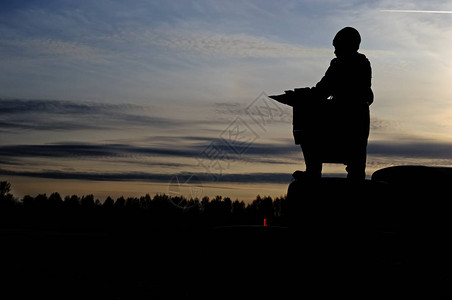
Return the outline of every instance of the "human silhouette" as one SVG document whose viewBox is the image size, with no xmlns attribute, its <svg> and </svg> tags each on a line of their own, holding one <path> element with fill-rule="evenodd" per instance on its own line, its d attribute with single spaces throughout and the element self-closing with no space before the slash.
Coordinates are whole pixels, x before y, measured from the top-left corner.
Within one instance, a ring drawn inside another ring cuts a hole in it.
<svg viewBox="0 0 452 300">
<path fill-rule="evenodd" d="M 370 126 L 370 116 L 369 107 L 374 98 L 371 86 L 371 64 L 365 55 L 358 52 L 361 39 L 359 32 L 351 27 L 345 27 L 338 32 L 333 40 L 336 58 L 331 61 L 330 65 L 322 79 L 312 88 L 303 88 L 285 91 L 286 94 L 269 96 L 273 99 L 293 107 L 293 131 L 296 144 L 301 145 L 306 165 L 306 172 L 295 171 L 294 177 L 303 176 L 310 178 L 321 178 L 322 163 L 342 163 L 346 164 L 347 178 L 354 180 L 365 180 L 366 152 Z"/>
</svg>

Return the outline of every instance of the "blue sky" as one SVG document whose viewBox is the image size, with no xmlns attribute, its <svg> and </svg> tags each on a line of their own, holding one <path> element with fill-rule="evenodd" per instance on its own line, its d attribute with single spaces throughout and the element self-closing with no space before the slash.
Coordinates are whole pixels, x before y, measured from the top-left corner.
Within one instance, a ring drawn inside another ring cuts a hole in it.
<svg viewBox="0 0 452 300">
<path fill-rule="evenodd" d="M 93 193 L 101 199 L 107 195 L 179 192 L 190 193 L 195 185 L 198 192 L 250 199 L 259 193 L 274 196 L 284 195 L 292 171 L 304 168 L 301 152 L 291 139 L 290 110 L 270 102 L 262 93 L 275 94 L 296 87 L 313 86 L 321 78 L 334 55 L 331 41 L 337 31 L 346 26 L 356 27 L 362 35 L 361 51 L 372 62 L 375 103 L 371 106 L 372 122 L 368 161 L 368 174 L 381 167 L 400 164 L 450 165 L 452 153 L 452 90 L 449 83 L 452 74 L 452 5 L 447 1 L 131 1 L 42 1 L 9 1 L 0 5 L 0 177 L 12 182 L 16 195 L 48 193 L 58 190 L 62 193 Z M 277 113 L 261 121 L 251 112 L 260 104 Z M 240 146 L 231 145 L 233 129 L 245 129 Z M 327 165 L 324 173 L 344 175 L 343 165 Z M 174 178 L 186 183 L 174 190 Z"/>
</svg>

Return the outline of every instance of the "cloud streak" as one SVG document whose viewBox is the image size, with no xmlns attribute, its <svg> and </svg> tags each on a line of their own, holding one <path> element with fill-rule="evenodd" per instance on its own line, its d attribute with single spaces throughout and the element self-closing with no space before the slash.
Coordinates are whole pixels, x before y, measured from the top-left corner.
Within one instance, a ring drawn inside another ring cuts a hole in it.
<svg viewBox="0 0 452 300">
<path fill-rule="evenodd" d="M 12 40 L 0 40 L 1 50 L 11 56 L 32 57 L 39 56 L 41 60 L 45 58 L 54 60 L 63 58 L 97 64 L 106 62 L 105 59 L 113 54 L 103 49 L 96 48 L 92 46 L 83 44 L 79 42 L 58 40 L 57 39 L 41 38 L 30 38 L 32 39 Z"/>
<path fill-rule="evenodd" d="M 418 13 L 435 14 L 452 14 L 452 11 L 448 11 L 428 10 L 398 10 L 394 9 L 392 10 L 381 10 L 381 12 L 396 13 Z"/>
<path fill-rule="evenodd" d="M 247 156 L 274 156 L 278 157 L 285 156 L 290 156 L 296 149 L 291 143 L 286 145 L 277 145 L 262 143 L 256 143 L 250 146 L 247 151 L 239 157 L 230 146 L 220 139 L 209 139 L 193 137 L 182 138 L 178 137 L 173 139 L 172 147 L 162 147 L 152 146 L 148 147 L 123 144 L 103 144 L 81 143 L 67 143 L 36 145 L 8 145 L 0 146 L 0 157 L 9 158 L 32 157 L 77 158 L 127 157 L 137 156 L 160 156 L 171 157 L 196 158 L 212 143 L 218 150 L 226 154 L 230 159 L 246 159 Z M 185 142 L 189 140 L 197 140 L 202 142 L 193 145 L 189 145 Z M 176 139 L 179 145 L 185 145 L 182 147 L 175 147 Z"/>
<path fill-rule="evenodd" d="M 404 142 L 386 142 L 370 142 L 368 148 L 368 154 L 372 155 L 388 157 L 421 158 L 426 159 L 452 159 L 452 143 L 440 142 L 420 142 L 416 141 Z"/>
<path fill-rule="evenodd" d="M 164 183 L 170 183 L 174 181 L 176 177 L 183 179 L 190 179 L 190 182 L 184 184 L 194 184 L 201 185 L 212 181 L 211 175 L 204 173 L 188 173 L 166 174 L 146 172 L 101 173 L 85 172 L 50 171 L 30 172 L 32 171 L 13 171 L 0 169 L 0 174 L 7 176 L 22 176 L 35 178 L 58 179 L 84 180 L 93 181 L 138 181 Z M 225 174 L 218 178 L 218 182 L 227 183 L 281 183 L 285 184 L 291 181 L 291 175 L 286 173 L 244 173 L 240 174 Z"/>
<path fill-rule="evenodd" d="M 311 48 L 273 41 L 267 38 L 245 34 L 235 34 L 219 33 L 204 31 L 196 31 L 198 32 L 175 30 L 149 30 L 139 34 L 143 39 L 148 40 L 150 44 L 161 47 L 165 47 L 180 51 L 185 51 L 213 57 L 220 57 L 255 58 L 284 58 L 314 57 L 330 55 L 331 49 L 317 49 Z"/>
<path fill-rule="evenodd" d="M 117 104 L 81 101 L 43 100 L 0 99 L 0 124 L 3 131 L 9 130 L 10 131 L 27 129 L 34 130 L 65 131 L 96 129 L 107 129 L 124 128 L 136 126 L 167 128 L 174 126 L 181 126 L 191 122 L 173 119 L 152 115 L 152 108 L 133 104 Z"/>
<path fill-rule="evenodd" d="M 38 145 L 8 145 L 0 146 L 0 156 L 6 160 L 30 157 L 35 158 L 43 157 L 60 158 L 118 158 L 142 156 L 161 157 L 197 158 L 212 144 L 220 151 L 225 154 L 227 159 L 242 160 L 252 159 L 255 163 L 258 157 L 260 162 L 264 162 L 269 158 L 280 158 L 291 159 L 300 151 L 288 140 L 287 144 L 254 143 L 245 151 L 239 155 L 227 144 L 222 139 L 211 139 L 194 137 L 174 138 L 184 147 L 162 147 L 152 146 L 148 147 L 123 144 L 66 143 Z M 368 148 L 368 154 L 373 156 L 436 159 L 450 159 L 452 155 L 452 144 L 443 142 L 428 142 L 408 141 L 404 142 L 370 141 Z M 200 141 L 194 144 L 189 144 L 185 141 Z"/>
</svg>

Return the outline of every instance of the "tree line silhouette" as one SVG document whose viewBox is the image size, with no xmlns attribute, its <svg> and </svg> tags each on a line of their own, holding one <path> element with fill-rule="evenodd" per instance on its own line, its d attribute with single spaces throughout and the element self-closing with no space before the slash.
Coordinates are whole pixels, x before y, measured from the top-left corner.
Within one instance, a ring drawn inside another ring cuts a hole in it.
<svg viewBox="0 0 452 300">
<path fill-rule="evenodd" d="M 267 225 L 285 226 L 287 222 L 287 200 L 285 195 L 274 199 L 268 196 L 262 197 L 258 194 L 256 199 L 249 203 L 220 196 L 210 198 L 206 196 L 201 199 L 195 198 L 188 199 L 182 196 L 172 196 L 164 194 L 157 194 L 152 197 L 148 194 L 140 197 L 121 197 L 114 199 L 109 196 L 102 202 L 91 194 L 82 196 L 74 195 L 62 197 L 57 191 L 49 195 L 41 194 L 34 197 L 26 194 L 21 200 L 10 194 L 11 184 L 3 180 L 0 184 L 0 207 L 1 215 L 0 224 L 4 227 L 45 229 L 78 230 L 113 230 L 117 231 L 130 230 L 139 232 L 145 230 L 208 230 L 216 227 L 240 225 L 263 225 L 265 219 Z"/>
</svg>

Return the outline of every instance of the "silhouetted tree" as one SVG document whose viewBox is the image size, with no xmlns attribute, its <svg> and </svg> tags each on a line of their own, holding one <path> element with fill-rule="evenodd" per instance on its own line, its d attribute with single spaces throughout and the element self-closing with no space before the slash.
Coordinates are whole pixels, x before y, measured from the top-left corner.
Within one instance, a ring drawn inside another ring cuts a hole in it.
<svg viewBox="0 0 452 300">
<path fill-rule="evenodd" d="M 13 206 L 18 203 L 16 202 L 12 194 L 10 194 L 11 189 L 11 185 L 9 182 L 3 181 L 1 182 L 0 183 L 0 206 L 5 206 L 9 207 Z"/>
<path fill-rule="evenodd" d="M 104 202 L 102 206 L 102 207 L 106 209 L 110 209 L 114 207 L 114 201 L 109 195 Z"/>
<path fill-rule="evenodd" d="M 209 204 L 210 200 L 208 196 L 204 196 L 201 201 L 201 210 L 204 211 Z"/>
<path fill-rule="evenodd" d="M 182 215 L 182 210 L 175 205 L 171 198 L 167 195 L 163 194 L 163 195 L 158 194 L 153 197 L 152 204 L 150 211 L 150 215 L 153 219 L 154 224 L 158 227 L 165 228 L 172 228 L 176 227 L 180 225 L 180 218 Z"/>
<path fill-rule="evenodd" d="M 73 209 L 79 207 L 80 203 L 80 199 L 77 195 L 73 195 L 71 196 L 66 196 L 64 200 L 65 206 Z"/>
<path fill-rule="evenodd" d="M 259 206 L 259 211 L 262 216 L 262 219 L 265 218 L 271 221 L 273 219 L 274 215 L 274 211 L 273 202 L 271 197 L 268 196 L 263 198 L 261 203 Z"/>
<path fill-rule="evenodd" d="M 24 206 L 24 207 L 29 208 L 33 207 L 34 205 L 34 199 L 35 201 L 34 197 L 33 197 L 29 195 L 25 195 L 22 200 L 22 202 Z"/>
<path fill-rule="evenodd" d="M 285 200 L 283 197 L 276 197 L 273 201 L 274 216 L 276 217 L 280 217 L 284 215 L 285 203 L 284 204 Z"/>
<path fill-rule="evenodd" d="M 227 197 L 223 199 L 223 208 L 225 211 L 226 212 L 232 212 L 232 202 L 230 198 L 228 197 Z"/>
<path fill-rule="evenodd" d="M 274 215 L 273 202 L 271 197 L 265 197 L 263 198 L 259 195 L 257 195 L 256 199 L 251 203 L 247 209 L 250 218 L 257 224 L 262 224 L 264 218 L 265 218 L 270 221 L 272 220 Z"/>
<path fill-rule="evenodd" d="M 140 200 L 138 198 L 134 197 L 128 197 L 125 204 L 126 209 L 131 210 L 138 210 L 140 207 Z"/>
<path fill-rule="evenodd" d="M 217 196 L 209 202 L 207 197 L 203 198 L 202 202 L 203 214 L 207 222 L 212 226 L 229 225 L 231 218 L 232 202 L 229 197 L 223 200 L 222 196 L 217 195 Z"/>
<path fill-rule="evenodd" d="M 273 204 L 274 212 L 274 216 L 277 220 L 274 221 L 278 223 L 278 225 L 287 225 L 288 223 L 288 206 L 287 197 L 285 196 L 283 197 L 278 197 L 274 199 Z"/>
<path fill-rule="evenodd" d="M 262 197 L 258 195 L 252 203 L 247 205 L 242 201 L 237 200 L 233 201 L 228 197 L 217 196 L 212 199 L 206 196 L 202 200 L 178 196 L 174 198 L 164 194 L 156 194 L 153 198 L 148 194 L 140 198 L 134 197 L 125 198 L 121 196 L 115 201 L 109 196 L 102 203 L 91 194 L 80 197 L 76 195 L 61 197 L 58 192 L 54 192 L 48 198 L 46 194 L 40 194 L 35 197 L 27 195 L 22 198 L 22 205 L 16 206 L 26 211 L 23 218 L 31 227 L 39 224 L 46 226 L 54 226 L 60 228 L 95 228 L 91 226 L 100 226 L 116 230 L 142 230 L 146 228 L 177 229 L 189 229 L 210 228 L 218 226 L 236 224 L 262 224 L 263 217 L 270 219 L 275 217 L 280 218 L 284 217 L 285 198 L 276 198 L 274 202 L 270 197 Z M 11 197 L 9 184 L 1 182 L 0 200 Z"/>
<path fill-rule="evenodd" d="M 36 207 L 40 209 L 44 208 L 48 208 L 48 199 L 46 194 L 38 194 L 35 198 L 35 203 Z"/>
<path fill-rule="evenodd" d="M 140 207 L 145 210 L 149 210 L 151 208 L 152 204 L 152 199 L 149 194 L 145 194 L 147 195 L 140 197 Z"/>
<path fill-rule="evenodd" d="M 232 219 L 234 224 L 243 224 L 245 220 L 245 216 L 246 206 L 244 202 L 237 199 L 232 204 Z"/>
<path fill-rule="evenodd" d="M 114 204 L 114 208 L 116 209 L 120 209 L 124 208 L 125 204 L 125 202 L 126 202 L 124 197 L 122 196 L 118 198 L 117 198 Z"/>
<path fill-rule="evenodd" d="M 199 227 L 201 223 L 200 216 L 200 202 L 198 198 L 194 198 L 196 199 L 191 199 L 188 201 L 188 205 L 184 211 L 184 214 L 186 219 L 186 223 L 193 228 L 195 227 Z"/>
<path fill-rule="evenodd" d="M 11 188 L 11 184 L 9 182 L 5 181 L 1 181 L 0 184 L 0 199 L 3 199 L 6 195 L 10 193 Z"/>
<path fill-rule="evenodd" d="M 171 202 L 176 206 L 183 209 L 184 208 L 188 206 L 188 202 L 186 198 L 182 196 L 173 196 L 175 197 L 171 197 Z"/>
<path fill-rule="evenodd" d="M 63 200 L 58 192 L 55 192 L 51 194 L 48 199 L 49 205 L 50 207 L 55 208 L 60 208 L 63 204 Z"/>
<path fill-rule="evenodd" d="M 90 195 L 82 196 L 81 202 L 81 206 L 82 208 L 87 210 L 89 209 L 93 209 L 95 204 L 94 201 L 94 197 L 91 193 Z"/>
</svg>

